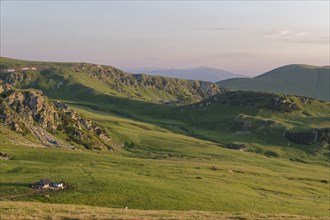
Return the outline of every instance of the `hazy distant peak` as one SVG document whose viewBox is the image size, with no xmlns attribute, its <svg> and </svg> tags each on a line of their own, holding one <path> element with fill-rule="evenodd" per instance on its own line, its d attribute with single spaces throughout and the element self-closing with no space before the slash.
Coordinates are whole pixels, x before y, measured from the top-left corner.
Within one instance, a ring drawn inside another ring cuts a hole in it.
<svg viewBox="0 0 330 220">
<path fill-rule="evenodd" d="M 132 70 L 130 71 L 136 74 L 141 73 L 143 73 L 141 72 L 152 75 L 156 75 L 168 77 L 184 79 L 193 80 L 198 80 L 214 82 L 231 78 L 245 77 L 242 75 L 230 72 L 225 70 L 213 68 L 206 66 L 198 66 L 200 67 L 189 68 L 185 68 L 181 69 L 177 68 L 170 68 L 156 69 L 150 70 L 152 69 L 140 69 Z"/>
</svg>

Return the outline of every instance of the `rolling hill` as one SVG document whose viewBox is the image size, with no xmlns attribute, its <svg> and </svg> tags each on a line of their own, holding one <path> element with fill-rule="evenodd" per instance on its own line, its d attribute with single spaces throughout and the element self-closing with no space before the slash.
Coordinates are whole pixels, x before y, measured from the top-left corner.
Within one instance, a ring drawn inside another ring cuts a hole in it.
<svg viewBox="0 0 330 220">
<path fill-rule="evenodd" d="M 227 80 L 217 82 L 218 85 L 225 87 L 232 90 L 253 91 L 258 91 L 274 93 L 278 93 L 294 95 L 304 96 L 318 99 L 328 101 L 330 100 L 330 68 L 327 66 L 321 67 L 317 66 L 301 65 L 289 65 L 280 67 L 258 76 L 250 79 L 246 78 L 229 79 Z"/>
<path fill-rule="evenodd" d="M 142 69 L 144 68 L 139 69 L 135 69 L 129 70 L 132 72 L 138 74 L 138 73 L 142 73 L 167 77 L 184 79 L 191 80 L 198 80 L 214 82 L 219 82 L 217 81 L 233 78 L 245 77 L 242 75 L 238 74 L 229 72 L 225 70 L 206 67 L 203 66 L 201 67 L 182 69 Z"/>
<path fill-rule="evenodd" d="M 192 81 L 142 75 L 132 75 L 112 67 L 81 63 L 51 63 L 20 61 L 6 58 L 2 58 L 2 70 L 0 76 L 2 80 L 3 100 L 7 100 L 13 94 L 24 94 L 31 93 L 38 97 L 43 97 L 37 92 L 30 92 L 26 89 L 40 89 L 53 100 L 60 100 L 74 107 L 78 112 L 82 110 L 95 111 L 99 114 L 110 114 L 155 125 L 181 134 L 218 143 L 221 146 L 226 147 L 237 144 L 243 144 L 247 150 L 263 154 L 271 154 L 288 159 L 293 158 L 291 153 L 287 153 L 285 149 L 289 146 L 298 152 L 306 152 L 312 156 L 320 157 L 326 160 L 329 144 L 329 124 L 323 122 L 329 115 L 329 103 L 325 103 L 309 98 L 280 95 L 256 92 L 231 92 L 220 88 L 215 84 L 198 81 Z M 135 139 L 118 133 L 112 126 L 108 128 L 115 136 L 120 136 L 125 146 L 132 146 L 139 145 Z M 258 77 L 280 76 L 283 71 L 277 70 Z M 321 140 L 315 139 L 313 133 L 326 138 Z M 18 88 L 22 91 L 12 92 L 12 88 Z M 52 105 L 44 108 L 57 108 Z M 313 145 L 315 147 L 305 146 L 300 144 Z M 97 121 L 102 126 L 103 120 Z M 271 148 L 276 145 L 281 148 Z M 295 137 L 302 139 L 297 141 Z M 41 125 L 44 129 L 48 127 Z M 13 109 L 18 109 L 14 105 Z M 94 115 L 90 115 L 93 120 Z"/>
<path fill-rule="evenodd" d="M 201 102 L 168 110 L 167 115 L 177 120 L 177 124 L 171 126 L 186 133 L 186 134 L 220 143 L 221 145 L 231 149 L 235 148 L 259 153 L 270 156 L 285 158 L 292 160 L 304 161 L 303 155 L 298 157 L 288 151 L 294 150 L 297 154 L 298 151 L 308 153 L 308 157 L 314 155 L 323 160 L 328 160 L 330 147 L 330 132 L 329 123 L 327 120 L 330 116 L 330 103 L 308 98 L 302 97 L 255 92 L 234 91 L 216 95 Z"/>
<path fill-rule="evenodd" d="M 155 214 L 155 218 L 167 218 L 170 210 L 184 210 L 188 212 L 177 212 L 169 217 L 181 219 L 183 215 L 199 219 L 219 218 L 223 215 L 238 218 L 252 218 L 257 217 L 278 219 L 295 216 L 299 219 L 324 218 L 328 217 L 329 185 L 328 177 L 330 126 L 329 102 L 298 96 L 273 94 L 260 92 L 228 91 L 212 83 L 130 74 L 112 67 L 81 63 L 57 63 L 24 61 L 1 58 L 0 89 L 0 152 L 11 157 L 1 159 L 0 200 L 15 200 L 1 203 L 0 209 L 4 219 L 19 215 L 37 218 L 84 218 L 89 215 L 67 211 L 77 209 L 83 205 L 87 209 L 98 210 L 93 218 L 109 211 L 100 207 L 115 208 L 130 212 L 127 218 L 144 215 L 138 211 L 131 212 L 125 208 L 133 209 L 166 210 Z M 42 178 L 63 181 L 66 189 L 58 191 L 35 191 L 28 186 Z M 40 131 L 50 137 L 48 144 L 33 131 Z M 43 204 L 46 212 L 41 212 L 38 204 Z M 200 210 L 198 216 L 187 210 Z M 55 209 L 54 203 L 65 204 Z M 147 210 L 146 217 L 154 218 Z M 22 207 L 15 212 L 13 206 Z M 121 213 L 120 218 L 126 219 Z"/>
<path fill-rule="evenodd" d="M 151 76 L 143 74 L 130 74 L 113 67 L 92 64 L 80 63 L 56 63 L 38 62 L 22 61 L 1 57 L 0 79 L 9 85 L 13 85 L 20 88 L 35 88 L 44 91 L 48 96 L 56 98 L 66 96 L 75 99 L 85 99 L 85 95 L 96 94 L 101 94 L 118 97 L 140 100 L 157 103 L 178 104 L 190 103 L 204 99 L 220 92 L 220 87 L 213 83 L 201 81 L 185 80 L 156 76 Z"/>
</svg>

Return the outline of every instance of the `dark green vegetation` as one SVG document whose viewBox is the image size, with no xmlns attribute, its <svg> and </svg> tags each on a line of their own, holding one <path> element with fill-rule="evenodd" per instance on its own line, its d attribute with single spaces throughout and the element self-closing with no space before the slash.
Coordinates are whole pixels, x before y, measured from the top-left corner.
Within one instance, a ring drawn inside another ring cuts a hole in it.
<svg viewBox="0 0 330 220">
<path fill-rule="evenodd" d="M 300 65 L 287 65 L 273 70 L 266 73 L 253 78 L 241 78 L 231 79 L 220 81 L 217 84 L 232 90 L 255 91 L 259 91 L 266 92 L 287 94 L 303 96 L 314 98 L 322 100 L 329 101 L 330 99 L 330 92 L 329 88 L 330 80 L 330 70 L 329 66 L 320 67 L 316 66 Z"/>
<path fill-rule="evenodd" d="M 143 76 L 146 80 L 138 81 L 135 75 L 130 75 L 114 68 L 88 64 L 31 63 L 2 58 L 2 101 L 10 94 L 29 91 L 35 94 L 40 93 L 36 89 L 40 89 L 53 100 L 60 100 L 84 118 L 96 124 L 112 138 L 116 140 L 116 147 L 110 142 L 111 152 L 105 148 L 88 150 L 75 144 L 77 150 L 37 147 L 35 139 L 23 135 L 4 123 L 0 123 L 1 151 L 10 155 L 12 160 L 1 160 L 1 198 L 11 200 L 91 205 L 122 208 L 126 206 L 138 209 L 198 210 L 277 214 L 282 213 L 312 216 L 327 216 L 329 212 L 329 115 L 329 103 L 309 98 L 256 92 L 230 92 L 221 89 L 214 84 L 195 81 L 176 80 L 168 78 Z M 47 178 L 64 181 L 69 187 L 62 191 L 36 193 L 27 186 L 41 178 Z M 54 135 L 66 143 L 69 133 L 55 131 Z M 35 70 L 24 70 L 18 69 L 13 72 L 5 72 L 11 68 L 21 68 L 26 66 L 38 68 Z M 24 109 L 33 116 L 33 108 L 27 108 L 29 102 L 21 102 Z M 40 120 L 33 119 L 34 127 L 42 127 Z M 93 129 L 84 129 L 85 134 L 93 133 Z M 10 109 L 18 114 L 21 110 L 16 107 Z M 162 82 L 153 86 L 158 78 Z"/>
</svg>

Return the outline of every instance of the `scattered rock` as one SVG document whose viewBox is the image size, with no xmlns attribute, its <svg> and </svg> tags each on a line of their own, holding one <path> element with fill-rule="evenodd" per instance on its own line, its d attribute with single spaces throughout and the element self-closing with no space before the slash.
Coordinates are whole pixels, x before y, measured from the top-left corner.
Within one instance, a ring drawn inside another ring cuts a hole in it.
<svg viewBox="0 0 330 220">
<path fill-rule="evenodd" d="M 9 154 L 0 152 L 0 159 L 6 160 L 10 160 L 11 158 L 11 156 Z"/>
<path fill-rule="evenodd" d="M 238 143 L 240 144 L 233 144 L 225 146 L 229 149 L 238 150 L 245 150 L 246 149 L 246 145 L 242 143 Z"/>
<path fill-rule="evenodd" d="M 269 105 L 267 107 L 273 110 L 274 110 L 282 112 L 291 112 L 303 109 L 293 100 L 294 99 L 284 96 L 275 96 L 271 101 Z"/>
<path fill-rule="evenodd" d="M 299 132 L 290 132 L 286 133 L 286 137 L 291 141 L 298 144 L 304 144 L 309 145 L 317 141 L 324 141 L 328 143 L 330 142 L 330 128 L 325 128 L 321 129 L 313 129 L 309 131 Z"/>
</svg>

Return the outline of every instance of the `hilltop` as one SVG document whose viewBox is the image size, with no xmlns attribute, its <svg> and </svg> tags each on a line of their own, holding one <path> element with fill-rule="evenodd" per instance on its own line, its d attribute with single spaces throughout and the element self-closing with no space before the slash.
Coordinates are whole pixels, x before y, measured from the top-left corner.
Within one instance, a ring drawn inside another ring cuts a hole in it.
<svg viewBox="0 0 330 220">
<path fill-rule="evenodd" d="M 1 64 L 0 79 L 6 83 L 21 88 L 35 88 L 44 91 L 48 96 L 56 98 L 65 96 L 75 99 L 84 99 L 92 94 L 101 94 L 125 98 L 140 100 L 157 103 L 165 103 L 180 104 L 196 102 L 221 92 L 219 86 L 213 83 L 201 81 L 186 80 L 141 74 L 130 74 L 116 68 L 115 67 L 83 63 L 57 63 L 26 61 L 17 60 L 1 57 Z"/>
<path fill-rule="evenodd" d="M 260 91 L 264 92 L 288 94 L 294 95 L 305 96 L 322 100 L 329 101 L 330 99 L 329 95 L 330 93 L 329 87 L 330 81 L 330 70 L 328 66 L 322 66 L 324 67 L 296 64 L 292 64 L 294 65 L 289 65 L 280 67 L 265 73 L 253 78 L 244 78 L 230 79 L 222 81 L 217 82 L 218 85 L 225 87 L 232 90 L 253 91 Z"/>
</svg>

